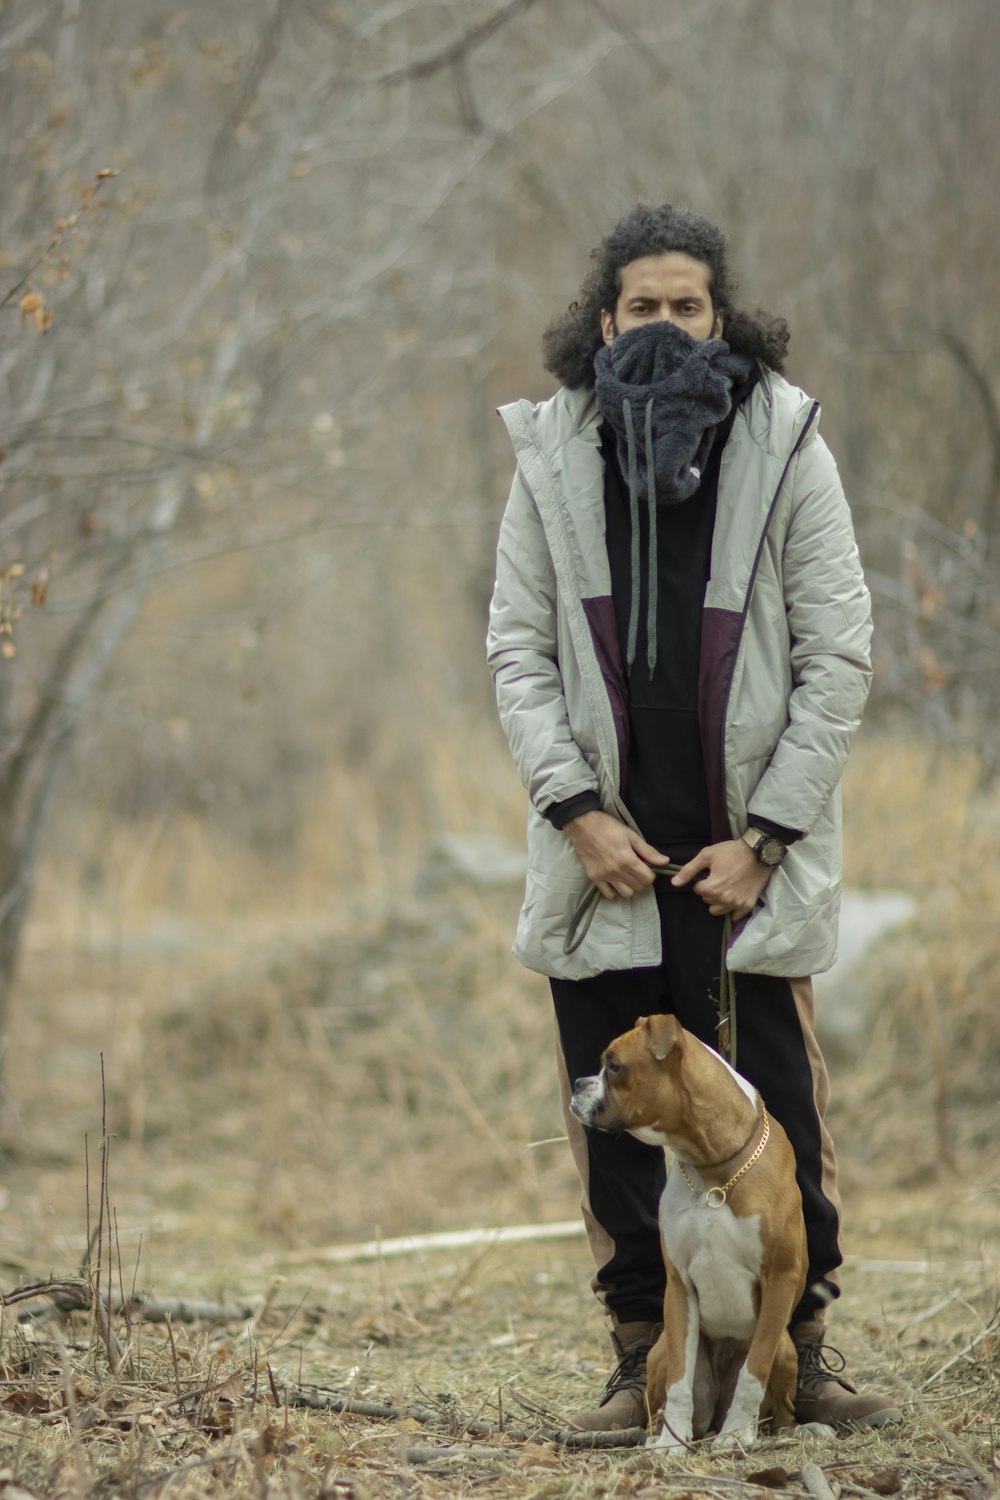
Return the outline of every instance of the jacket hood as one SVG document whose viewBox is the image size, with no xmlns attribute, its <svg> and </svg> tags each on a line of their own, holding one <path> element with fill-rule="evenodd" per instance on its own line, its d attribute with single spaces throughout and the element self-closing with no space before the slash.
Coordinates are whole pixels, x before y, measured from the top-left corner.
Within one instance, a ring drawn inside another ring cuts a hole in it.
<svg viewBox="0 0 1000 1500">
<path fill-rule="evenodd" d="M 806 393 L 763 365 L 759 365 L 760 377 L 749 398 L 740 408 L 740 414 L 753 441 L 772 457 L 783 457 L 795 446 L 816 404 Z M 569 440 L 581 438 L 598 444 L 601 418 L 593 388 L 561 388 L 552 397 L 538 404 L 524 400 L 499 408 L 500 417 L 517 409 L 543 455 L 552 458 Z M 814 441 L 818 427 L 818 412 L 804 440 L 806 446 Z"/>
</svg>

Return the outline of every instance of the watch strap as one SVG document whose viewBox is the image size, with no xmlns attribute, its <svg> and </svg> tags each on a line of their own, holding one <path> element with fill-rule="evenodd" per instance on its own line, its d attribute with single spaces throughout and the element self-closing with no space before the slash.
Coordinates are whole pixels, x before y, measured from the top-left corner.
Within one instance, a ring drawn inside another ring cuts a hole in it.
<svg viewBox="0 0 1000 1500">
<path fill-rule="evenodd" d="M 787 851 L 787 845 L 775 835 L 751 825 L 741 835 L 742 840 L 750 847 L 758 861 L 766 867 L 773 868 L 780 863 Z M 763 855 L 763 847 L 767 844 L 776 844 L 781 851 L 777 859 L 765 859 Z"/>
</svg>

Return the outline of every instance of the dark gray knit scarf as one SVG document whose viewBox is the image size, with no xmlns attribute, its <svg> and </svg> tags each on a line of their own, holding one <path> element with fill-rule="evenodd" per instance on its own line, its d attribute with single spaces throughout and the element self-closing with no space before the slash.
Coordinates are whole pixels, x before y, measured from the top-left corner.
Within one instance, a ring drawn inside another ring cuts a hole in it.
<svg viewBox="0 0 1000 1500">
<path fill-rule="evenodd" d="M 639 589 L 639 499 L 649 507 L 649 565 L 647 612 L 647 660 L 651 678 L 656 664 L 656 509 L 659 504 L 674 504 L 689 499 L 699 488 L 717 426 L 731 411 L 733 387 L 746 381 L 753 367 L 753 358 L 732 351 L 724 339 L 697 340 L 670 322 L 655 322 L 627 331 L 595 354 L 595 393 L 599 409 L 616 434 L 619 463 L 629 485 L 632 544 L 632 591 L 626 660 L 629 670 L 634 662 L 638 627 Z"/>
</svg>

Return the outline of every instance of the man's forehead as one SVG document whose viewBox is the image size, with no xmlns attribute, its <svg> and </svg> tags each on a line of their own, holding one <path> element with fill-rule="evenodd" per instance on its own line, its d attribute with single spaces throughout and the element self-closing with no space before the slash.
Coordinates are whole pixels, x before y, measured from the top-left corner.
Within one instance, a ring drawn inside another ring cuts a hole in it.
<svg viewBox="0 0 1000 1500">
<path fill-rule="evenodd" d="M 642 257 L 626 264 L 621 271 L 621 289 L 631 295 L 640 295 L 645 292 L 658 293 L 666 289 L 673 295 L 688 293 L 702 297 L 708 293 L 709 269 L 704 263 L 679 253 L 670 253 L 665 255 Z"/>
</svg>

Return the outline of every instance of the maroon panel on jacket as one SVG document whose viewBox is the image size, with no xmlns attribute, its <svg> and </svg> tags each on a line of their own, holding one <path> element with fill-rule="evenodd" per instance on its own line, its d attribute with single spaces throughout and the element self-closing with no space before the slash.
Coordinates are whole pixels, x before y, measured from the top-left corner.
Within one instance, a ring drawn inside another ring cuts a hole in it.
<svg viewBox="0 0 1000 1500">
<path fill-rule="evenodd" d="M 582 599 L 582 604 L 589 626 L 598 661 L 611 705 L 619 753 L 620 771 L 620 794 L 624 796 L 630 736 L 627 687 L 613 600 L 609 595 Z"/>
<path fill-rule="evenodd" d="M 725 719 L 734 669 L 743 626 L 743 615 L 737 611 L 706 607 L 703 613 L 699 686 L 699 715 L 713 837 L 716 841 L 732 838 L 726 807 L 724 751 Z"/>
</svg>

